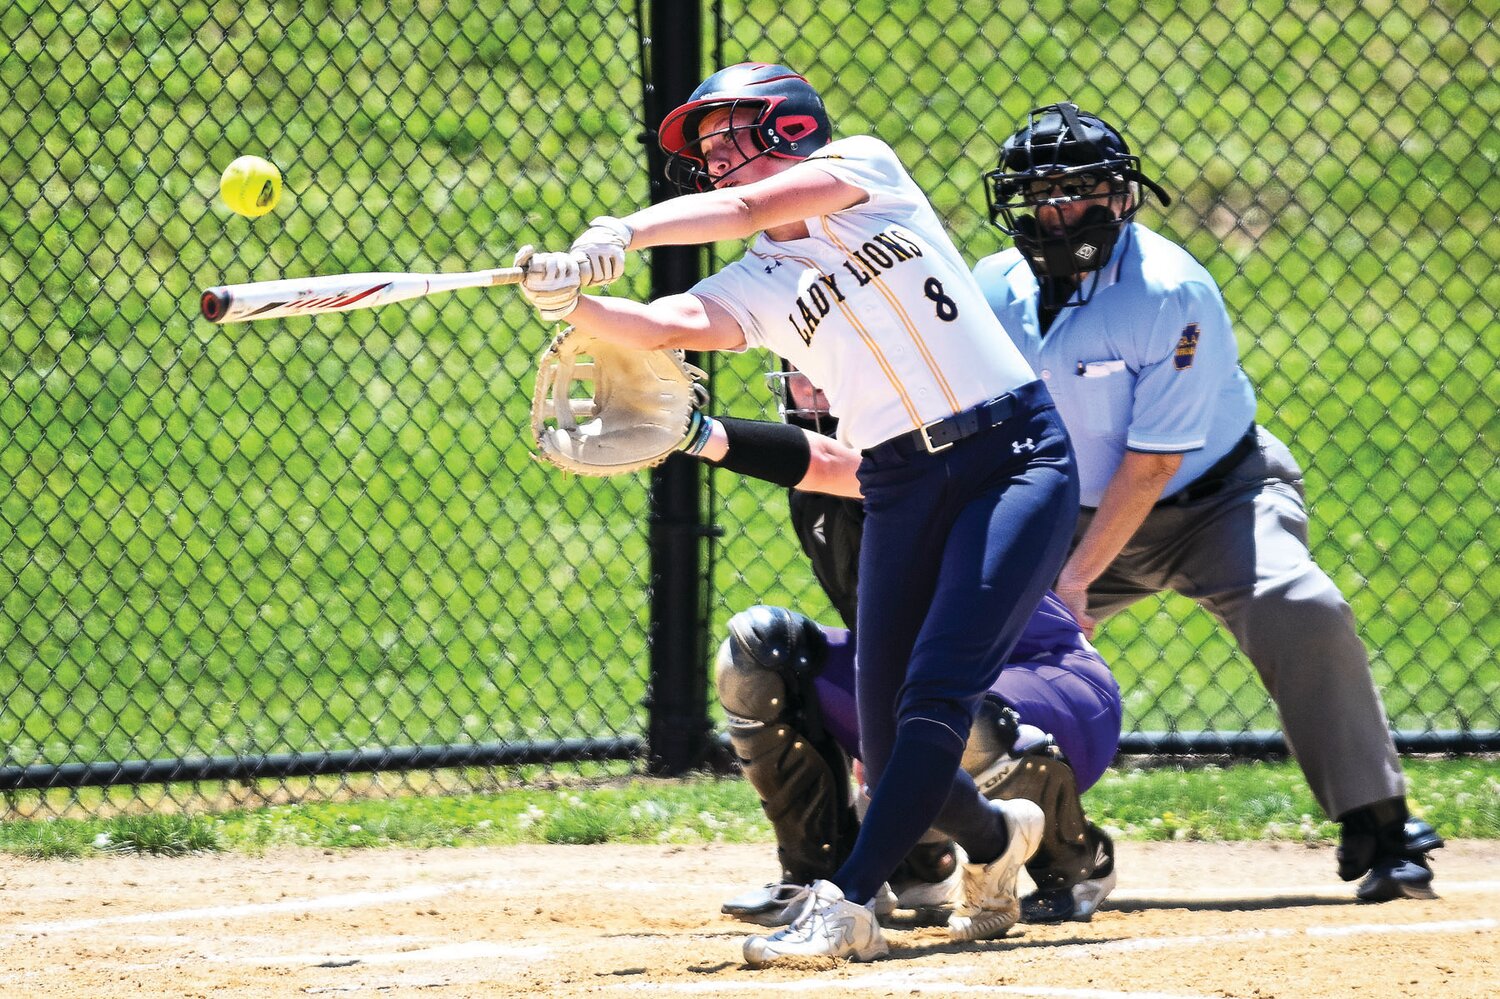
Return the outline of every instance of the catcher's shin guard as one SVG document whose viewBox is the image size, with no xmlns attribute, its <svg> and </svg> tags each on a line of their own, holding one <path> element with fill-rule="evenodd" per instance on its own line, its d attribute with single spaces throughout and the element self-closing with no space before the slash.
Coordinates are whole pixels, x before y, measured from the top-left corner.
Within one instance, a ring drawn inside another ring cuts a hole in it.
<svg viewBox="0 0 1500 999">
<path fill-rule="evenodd" d="M 1074 772 L 1050 736 L 1033 726 L 1022 724 L 1013 710 L 991 695 L 981 704 L 961 764 L 973 778 L 981 793 L 991 799 L 1027 798 L 1041 807 L 1045 820 L 1042 842 L 1025 867 L 1041 891 L 1065 890 L 1088 878 L 1095 867 L 1096 850 L 1083 809 Z"/>
<path fill-rule="evenodd" d="M 852 849 L 858 827 L 852 800 L 848 759 L 833 737 L 823 729 L 813 680 L 825 662 L 827 640 L 817 625 L 804 616 L 783 608 L 756 606 L 734 616 L 729 623 L 729 636 L 720 647 L 716 664 L 717 690 L 728 717 L 728 736 L 743 772 L 757 792 L 776 835 L 783 880 L 805 884 L 832 877 Z"/>
</svg>

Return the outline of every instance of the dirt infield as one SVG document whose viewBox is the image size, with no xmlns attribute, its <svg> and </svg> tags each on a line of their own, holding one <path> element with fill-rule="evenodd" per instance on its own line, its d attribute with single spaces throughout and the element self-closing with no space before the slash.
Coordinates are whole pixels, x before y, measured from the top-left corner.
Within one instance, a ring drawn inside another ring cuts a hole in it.
<svg viewBox="0 0 1500 999">
<path fill-rule="evenodd" d="M 266 857 L 114 858 L 69 862 L 0 861 L 0 994 L 55 997 L 260 997 L 361 994 L 395 997 L 753 996 L 765 993 L 817 996 L 1018 996 L 1042 999 L 1311 999 L 1336 996 L 1478 999 L 1498 992 L 1494 956 L 1500 949 L 1500 842 L 1455 842 L 1436 855 L 1441 901 L 1360 905 L 1334 876 L 1332 850 L 1268 844 L 1120 844 L 1120 887 L 1091 924 L 1019 928 L 1003 941 L 954 946 L 941 928 L 890 930 L 891 958 L 866 965 L 751 971 L 740 960 L 741 925 L 717 914 L 721 900 L 770 873 L 770 847 L 570 847 L 360 852 L 282 851 Z"/>
</svg>

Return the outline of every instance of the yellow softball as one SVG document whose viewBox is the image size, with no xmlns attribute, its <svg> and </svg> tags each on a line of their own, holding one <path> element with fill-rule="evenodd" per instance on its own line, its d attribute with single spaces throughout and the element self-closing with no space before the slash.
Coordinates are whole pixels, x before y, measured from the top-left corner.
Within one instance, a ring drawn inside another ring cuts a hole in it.
<svg viewBox="0 0 1500 999">
<path fill-rule="evenodd" d="M 252 218 L 261 216 L 272 210 L 280 198 L 282 183 L 281 176 L 275 165 L 258 156 L 246 155 L 234 159 L 223 172 L 220 182 L 220 195 L 231 210 L 241 215 Z"/>
</svg>

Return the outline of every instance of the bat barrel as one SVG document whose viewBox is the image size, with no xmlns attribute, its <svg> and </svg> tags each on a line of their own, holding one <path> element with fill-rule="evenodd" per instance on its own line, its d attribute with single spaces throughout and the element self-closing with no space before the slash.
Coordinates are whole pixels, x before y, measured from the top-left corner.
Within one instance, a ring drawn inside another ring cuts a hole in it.
<svg viewBox="0 0 1500 999">
<path fill-rule="evenodd" d="M 214 322 L 221 320 L 227 313 L 230 305 L 231 297 L 227 289 L 222 286 L 205 290 L 202 294 L 200 301 L 200 311 L 204 318 Z"/>
<path fill-rule="evenodd" d="M 485 271 L 432 273 L 363 273 L 287 279 L 210 287 L 200 294 L 200 311 L 204 318 L 215 323 L 307 316 L 369 308 L 452 290 L 516 283 L 525 275 L 520 268 L 499 268 Z"/>
</svg>

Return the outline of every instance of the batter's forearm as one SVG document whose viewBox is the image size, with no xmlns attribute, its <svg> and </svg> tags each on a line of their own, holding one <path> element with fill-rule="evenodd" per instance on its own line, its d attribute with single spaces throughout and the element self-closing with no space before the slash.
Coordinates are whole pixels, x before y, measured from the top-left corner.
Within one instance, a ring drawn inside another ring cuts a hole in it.
<svg viewBox="0 0 1500 999">
<path fill-rule="evenodd" d="M 707 315 L 700 301 L 690 295 L 671 296 L 648 303 L 643 303 L 624 298 L 583 295 L 566 321 L 582 331 L 619 345 L 646 350 L 667 348 L 693 350 L 733 349 L 743 344 L 743 336 L 734 321 Z"/>
<path fill-rule="evenodd" d="M 820 434 L 784 424 L 721 417 L 710 419 L 712 425 L 701 449 L 688 452 L 695 456 L 735 472 L 803 491 L 824 493 L 851 498 L 861 498 L 857 473 L 860 454 Z"/>
<path fill-rule="evenodd" d="M 741 186 L 691 194 L 640 210 L 622 220 L 633 231 L 628 249 L 637 250 L 663 245 L 690 245 L 748 238 L 754 234 L 844 210 L 869 199 L 866 191 L 806 163 L 795 165 L 775 175 Z"/>
<path fill-rule="evenodd" d="M 628 249 L 641 250 L 657 246 L 702 244 L 720 241 L 745 239 L 758 231 L 753 213 L 745 201 L 730 190 L 687 195 L 645 208 L 621 219 L 633 231 Z"/>
</svg>

